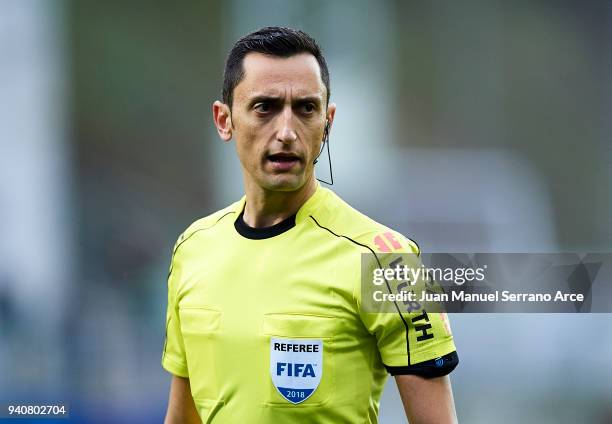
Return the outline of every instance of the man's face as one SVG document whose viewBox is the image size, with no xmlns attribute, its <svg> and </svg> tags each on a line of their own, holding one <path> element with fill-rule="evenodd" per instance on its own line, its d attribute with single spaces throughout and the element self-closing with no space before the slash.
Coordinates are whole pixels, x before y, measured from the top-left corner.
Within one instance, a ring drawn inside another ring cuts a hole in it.
<svg viewBox="0 0 612 424">
<path fill-rule="evenodd" d="M 314 161 L 321 147 L 326 119 L 332 119 L 335 106 L 330 105 L 331 115 L 326 104 L 326 89 L 321 79 L 319 66 L 313 55 L 300 54 L 285 58 L 276 57 L 257 53 L 248 53 L 243 62 L 244 78 L 234 89 L 231 113 L 231 135 L 235 139 L 237 152 L 247 184 L 254 184 L 268 191 L 292 191 L 300 189 L 313 175 Z"/>
</svg>

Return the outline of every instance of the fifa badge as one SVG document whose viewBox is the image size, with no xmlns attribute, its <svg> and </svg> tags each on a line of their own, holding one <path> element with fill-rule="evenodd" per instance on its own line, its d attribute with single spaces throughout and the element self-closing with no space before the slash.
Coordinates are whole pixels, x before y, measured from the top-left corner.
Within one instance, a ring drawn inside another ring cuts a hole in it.
<svg viewBox="0 0 612 424">
<path fill-rule="evenodd" d="M 270 345 L 270 371 L 273 384 L 281 395 L 288 401 L 294 404 L 301 403 L 310 397 L 318 387 L 321 380 L 323 369 L 323 342 L 319 339 L 297 339 L 271 338 Z"/>
</svg>

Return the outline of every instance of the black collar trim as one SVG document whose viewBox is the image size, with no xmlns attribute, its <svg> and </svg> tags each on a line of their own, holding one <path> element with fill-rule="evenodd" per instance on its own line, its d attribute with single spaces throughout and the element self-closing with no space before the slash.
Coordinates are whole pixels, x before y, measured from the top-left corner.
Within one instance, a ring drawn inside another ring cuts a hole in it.
<svg viewBox="0 0 612 424">
<path fill-rule="evenodd" d="M 276 224 L 268 227 L 256 228 L 248 226 L 244 221 L 243 215 L 245 211 L 242 211 L 235 221 L 234 226 L 237 232 L 244 237 L 250 239 L 258 240 L 270 238 L 281 234 L 295 227 L 296 219 L 296 214 L 295 214 Z"/>
</svg>

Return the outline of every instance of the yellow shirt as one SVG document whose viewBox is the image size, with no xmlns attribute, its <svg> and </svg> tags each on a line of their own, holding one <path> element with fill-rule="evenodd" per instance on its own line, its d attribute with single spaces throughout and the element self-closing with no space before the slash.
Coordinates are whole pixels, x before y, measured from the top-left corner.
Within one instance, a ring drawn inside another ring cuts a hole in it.
<svg viewBox="0 0 612 424">
<path fill-rule="evenodd" d="M 218 212 L 195 222 L 179 238 L 174 249 L 168 282 L 168 302 L 166 339 L 161 365 L 172 374 L 189 378 L 196 407 L 203 423 L 376 423 L 380 396 L 388 372 L 409 373 L 421 364 L 454 352 L 455 348 L 449 328 L 442 314 L 429 313 L 423 328 L 422 311 L 395 313 L 367 313 L 361 310 L 360 269 L 361 254 L 390 250 L 418 253 L 416 244 L 353 209 L 330 190 L 318 186 L 314 195 L 303 205 L 295 216 L 267 229 L 250 229 L 242 220 L 245 198 Z"/>
</svg>

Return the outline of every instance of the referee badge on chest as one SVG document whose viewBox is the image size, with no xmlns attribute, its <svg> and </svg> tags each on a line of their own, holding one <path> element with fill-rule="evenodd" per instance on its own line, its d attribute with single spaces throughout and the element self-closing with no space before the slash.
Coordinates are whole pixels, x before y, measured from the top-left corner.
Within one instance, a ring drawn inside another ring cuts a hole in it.
<svg viewBox="0 0 612 424">
<path fill-rule="evenodd" d="M 271 338 L 270 345 L 270 371 L 273 384 L 281 395 L 288 401 L 294 404 L 301 403 L 310 397 L 318 387 L 321 380 L 323 369 L 323 342 L 319 339 L 299 339 Z"/>
</svg>

